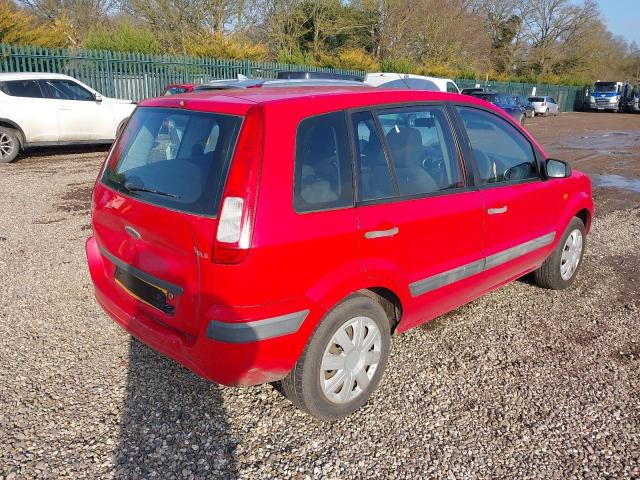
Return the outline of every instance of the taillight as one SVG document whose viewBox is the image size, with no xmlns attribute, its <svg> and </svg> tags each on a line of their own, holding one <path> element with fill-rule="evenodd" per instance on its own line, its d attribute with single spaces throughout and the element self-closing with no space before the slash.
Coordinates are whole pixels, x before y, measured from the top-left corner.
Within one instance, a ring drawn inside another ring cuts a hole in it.
<svg viewBox="0 0 640 480">
<path fill-rule="evenodd" d="M 235 153 L 231 165 L 222 203 L 218 226 L 213 248 L 212 258 L 214 262 L 228 264 L 240 263 L 246 256 L 250 248 L 252 235 L 262 159 L 264 128 L 263 120 L 264 116 L 262 107 L 256 106 L 248 110 L 238 141 Z"/>
<path fill-rule="evenodd" d="M 546 106 L 546 102 L 542 102 L 541 106 L 542 104 L 542 106 Z"/>
</svg>

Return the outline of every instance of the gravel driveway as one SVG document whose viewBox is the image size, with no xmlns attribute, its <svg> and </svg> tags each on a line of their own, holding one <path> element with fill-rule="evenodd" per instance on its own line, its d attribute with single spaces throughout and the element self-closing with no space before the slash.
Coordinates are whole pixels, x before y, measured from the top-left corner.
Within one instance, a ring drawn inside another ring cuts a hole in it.
<svg viewBox="0 0 640 480">
<path fill-rule="evenodd" d="M 13 165 L 0 165 L 0 472 L 0 479 L 25 478 L 470 478 L 640 478 L 640 209 L 637 205 L 607 212 L 596 219 L 579 279 L 568 292 L 545 291 L 521 280 L 393 340 L 390 364 L 380 387 L 364 410 L 335 424 L 320 423 L 298 411 L 270 385 L 238 390 L 210 384 L 132 339 L 104 315 L 94 300 L 83 249 L 89 230 L 90 190 L 104 151 L 85 151 L 27 158 Z"/>
</svg>

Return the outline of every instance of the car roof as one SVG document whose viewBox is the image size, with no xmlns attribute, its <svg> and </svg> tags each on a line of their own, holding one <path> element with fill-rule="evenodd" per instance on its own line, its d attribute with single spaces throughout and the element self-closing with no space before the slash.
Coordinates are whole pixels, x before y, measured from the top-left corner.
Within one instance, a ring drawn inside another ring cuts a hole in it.
<svg viewBox="0 0 640 480">
<path fill-rule="evenodd" d="M 319 87 L 286 87 L 269 89 L 259 88 L 224 90 L 206 90 L 164 97 L 160 97 L 144 100 L 138 105 L 156 107 L 183 108 L 193 110 L 208 111 L 244 115 L 249 108 L 255 105 L 269 105 L 286 103 L 293 108 L 304 108 L 305 104 L 321 105 L 326 110 L 364 107 L 379 104 L 398 104 L 414 102 L 443 101 L 453 101 L 469 104 L 477 103 L 486 107 L 490 104 L 480 99 L 464 95 L 437 91 L 390 89 L 370 87 L 351 87 L 347 86 Z"/>
<path fill-rule="evenodd" d="M 0 73 L 0 81 L 20 80 L 59 79 L 72 79 L 72 77 L 66 75 L 54 73 L 44 73 L 24 72 L 19 73 Z"/>
</svg>

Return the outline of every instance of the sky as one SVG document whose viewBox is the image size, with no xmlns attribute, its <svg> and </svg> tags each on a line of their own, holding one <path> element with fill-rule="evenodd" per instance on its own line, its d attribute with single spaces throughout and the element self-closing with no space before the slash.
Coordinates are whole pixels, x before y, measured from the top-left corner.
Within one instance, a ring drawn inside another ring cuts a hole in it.
<svg viewBox="0 0 640 480">
<path fill-rule="evenodd" d="M 603 19 L 606 23 L 609 30 L 615 35 L 620 35 L 624 37 L 629 41 L 634 41 L 640 46 L 640 0 L 597 0 Z"/>
</svg>

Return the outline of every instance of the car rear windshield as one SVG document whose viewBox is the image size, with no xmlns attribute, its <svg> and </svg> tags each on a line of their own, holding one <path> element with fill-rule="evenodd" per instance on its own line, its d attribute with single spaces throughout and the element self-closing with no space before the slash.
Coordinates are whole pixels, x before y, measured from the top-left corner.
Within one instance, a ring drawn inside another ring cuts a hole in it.
<svg viewBox="0 0 640 480">
<path fill-rule="evenodd" d="M 530 97 L 529 100 L 531 102 L 543 102 L 545 101 L 544 97 Z"/>
<path fill-rule="evenodd" d="M 135 111 L 113 152 L 102 178 L 104 184 L 122 193 L 156 205 L 190 213 L 210 216 L 216 214 L 219 200 L 243 117 L 229 115 L 195 112 L 173 109 L 142 107 Z"/>
<path fill-rule="evenodd" d="M 478 93 L 473 93 L 473 96 L 477 97 L 491 103 L 494 103 L 498 101 L 498 97 L 496 94 Z"/>
</svg>

